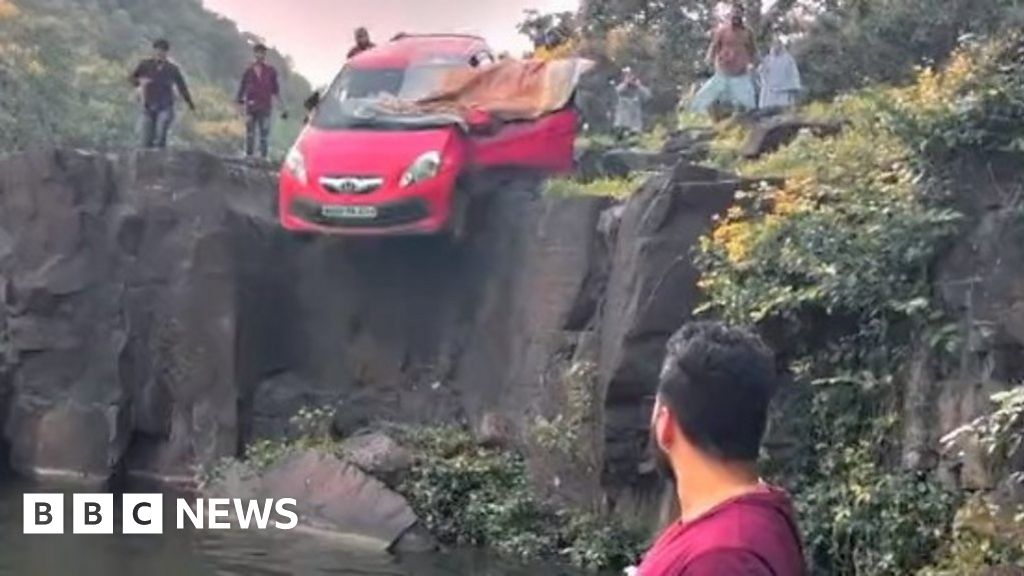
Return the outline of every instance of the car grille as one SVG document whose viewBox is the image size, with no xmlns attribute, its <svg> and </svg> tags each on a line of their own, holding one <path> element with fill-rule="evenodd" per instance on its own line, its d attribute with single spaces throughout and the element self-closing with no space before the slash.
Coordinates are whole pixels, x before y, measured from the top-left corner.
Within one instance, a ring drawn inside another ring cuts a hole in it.
<svg viewBox="0 0 1024 576">
<path fill-rule="evenodd" d="M 383 186 L 383 178 L 377 177 L 341 176 L 324 176 L 319 178 L 320 185 L 326 191 L 331 194 L 362 195 L 371 193 L 377 190 Z"/>
<path fill-rule="evenodd" d="M 321 210 L 322 204 L 302 199 L 295 199 L 291 205 L 291 211 L 293 215 L 310 223 L 326 227 L 344 229 L 389 227 L 415 223 L 429 216 L 429 210 L 427 204 L 419 199 L 413 199 L 387 204 L 376 205 L 378 212 L 375 218 L 344 218 L 324 216 Z"/>
</svg>

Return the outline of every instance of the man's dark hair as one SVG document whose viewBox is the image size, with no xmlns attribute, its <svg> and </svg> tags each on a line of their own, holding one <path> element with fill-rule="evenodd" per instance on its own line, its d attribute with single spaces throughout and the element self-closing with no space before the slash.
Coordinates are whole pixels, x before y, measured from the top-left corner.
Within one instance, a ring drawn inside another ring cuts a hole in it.
<svg viewBox="0 0 1024 576">
<path fill-rule="evenodd" d="M 670 339 L 660 381 L 659 394 L 663 402 L 671 411 L 684 435 L 702 452 L 711 457 L 724 461 L 752 462 L 758 458 L 760 446 L 766 427 L 768 406 L 778 384 L 773 355 L 760 339 L 747 330 L 729 327 L 721 323 L 701 322 L 686 325 Z"/>
<path fill-rule="evenodd" d="M 255 53 L 260 53 L 265 54 L 269 51 L 268 50 L 267 46 L 261 43 L 258 43 L 254 45 L 253 50 Z"/>
<path fill-rule="evenodd" d="M 158 39 L 153 42 L 152 46 L 154 49 L 168 51 L 170 48 L 170 44 L 168 40 L 164 39 Z"/>
</svg>

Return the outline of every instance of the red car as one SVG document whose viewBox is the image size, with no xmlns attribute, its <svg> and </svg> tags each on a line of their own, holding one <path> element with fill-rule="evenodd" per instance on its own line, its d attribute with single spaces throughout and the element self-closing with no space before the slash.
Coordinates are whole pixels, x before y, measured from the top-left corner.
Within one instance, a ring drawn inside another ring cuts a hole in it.
<svg viewBox="0 0 1024 576">
<path fill-rule="evenodd" d="M 392 115 L 375 105 L 387 96 L 414 102 L 438 89 L 445 73 L 455 67 L 487 66 L 494 61 L 491 50 L 480 37 L 454 35 L 405 36 L 352 58 L 317 103 L 309 122 L 288 154 L 280 175 L 279 216 L 282 226 L 290 231 L 353 235 L 403 235 L 449 233 L 459 237 L 464 229 L 472 177 L 497 167 L 515 167 L 546 173 L 572 170 L 578 114 L 572 105 L 534 121 L 510 122 L 495 128 L 486 114 L 467 125 L 454 123 L 446 117 Z"/>
</svg>

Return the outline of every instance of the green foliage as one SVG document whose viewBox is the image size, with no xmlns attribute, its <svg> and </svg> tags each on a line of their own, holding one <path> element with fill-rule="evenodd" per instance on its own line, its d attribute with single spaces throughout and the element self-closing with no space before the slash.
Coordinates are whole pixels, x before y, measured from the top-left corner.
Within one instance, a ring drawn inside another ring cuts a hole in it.
<svg viewBox="0 0 1024 576">
<path fill-rule="evenodd" d="M 748 20 L 763 48 L 774 34 L 785 34 L 791 41 L 811 98 L 830 97 L 877 83 L 911 83 L 917 67 L 944 63 L 966 35 L 986 36 L 1020 28 L 1024 20 L 1024 8 L 1018 0 L 746 0 Z M 615 67 L 630 66 L 640 74 L 656 94 L 649 107 L 656 114 L 670 111 L 681 95 L 697 84 L 708 67 L 703 58 L 716 21 L 715 8 L 723 3 L 713 0 L 592 0 L 582 2 L 578 23 L 583 36 L 583 52 Z"/>
<path fill-rule="evenodd" d="M 517 31 L 526 36 L 537 46 L 543 45 L 556 37 L 561 40 L 569 40 L 575 33 L 575 13 L 567 11 L 556 13 L 542 13 L 536 10 L 531 9 L 524 12 L 524 19 L 517 26 Z"/>
<path fill-rule="evenodd" d="M 905 83 L 913 80 L 915 66 L 927 66 L 944 63 L 965 34 L 986 35 L 1019 27 L 1024 16 L 1019 3 L 1012 0 L 837 0 L 813 20 L 809 29 L 796 42 L 794 52 L 800 62 L 806 87 L 814 98 L 831 96 L 876 83 Z"/>
<path fill-rule="evenodd" d="M 238 458 L 232 457 L 224 458 L 210 465 L 200 468 L 197 473 L 197 480 L 200 487 L 208 486 L 222 478 L 228 470 L 240 467 L 247 472 L 257 474 L 270 468 L 292 453 L 307 450 L 319 450 L 329 453 L 337 453 L 337 441 L 332 432 L 332 425 L 335 415 L 335 409 L 321 407 L 303 407 L 288 420 L 293 431 L 288 437 L 273 439 L 261 439 L 248 444 Z"/>
<path fill-rule="evenodd" d="M 559 454 L 563 457 L 586 467 L 589 472 L 596 472 L 597 464 L 591 451 L 584 448 L 590 438 L 595 437 L 599 432 L 595 427 L 600 408 L 597 399 L 596 389 L 597 366 L 592 362 L 579 362 L 570 366 L 563 378 L 563 387 L 565 395 L 565 407 L 563 411 L 551 419 L 538 416 L 534 424 L 533 433 L 534 439 L 542 448 Z"/>
<path fill-rule="evenodd" d="M 303 407 L 288 421 L 294 431 L 293 436 L 293 443 L 300 449 L 316 448 L 332 448 L 335 441 L 332 431 L 336 412 L 333 408 L 319 407 Z"/>
<path fill-rule="evenodd" d="M 962 48 L 942 75 L 926 71 L 919 75 L 918 85 L 902 92 L 896 102 L 898 113 L 885 116 L 893 129 L 909 142 L 915 142 L 919 151 L 935 162 L 943 162 L 959 152 L 970 149 L 973 153 L 994 152 L 1024 153 L 1024 34 L 1014 32 L 997 41 Z M 923 89 L 932 92 L 940 101 L 922 111 L 913 105 Z"/>
<path fill-rule="evenodd" d="M 446 544 L 487 546 L 507 555 L 528 559 L 556 556 L 584 569 L 620 569 L 635 561 L 641 542 L 637 533 L 625 529 L 608 519 L 554 509 L 537 500 L 530 486 L 524 460 L 518 454 L 478 446 L 466 431 L 451 427 L 421 429 L 399 428 L 402 442 L 416 448 L 417 462 L 398 488 L 408 499 L 428 528 Z"/>
<path fill-rule="evenodd" d="M 554 178 L 546 181 L 544 193 L 556 197 L 590 196 L 609 197 L 619 199 L 629 198 L 639 187 L 641 183 L 637 178 L 622 179 L 606 178 L 597 179 L 586 183 L 570 178 Z"/>
<path fill-rule="evenodd" d="M 222 153 L 239 153 L 245 127 L 233 104 L 238 81 L 251 58 L 250 46 L 257 38 L 240 33 L 234 24 L 205 10 L 198 0 L 1 0 L 0 9 L 0 151 L 9 151 L 42 144 L 106 149 L 136 145 L 139 107 L 127 77 L 140 59 L 148 55 L 152 40 L 165 36 L 172 42 L 172 57 L 181 66 L 200 109 L 194 116 L 181 107 L 173 134 L 176 143 Z M 307 82 L 291 70 L 290 62 L 273 50 L 268 58 L 281 74 L 283 98 L 293 112 L 300 110 L 302 99 L 311 91 Z M 272 145 L 276 151 L 284 151 L 301 128 L 297 120 L 275 126 Z"/>
<path fill-rule="evenodd" d="M 866 443 L 859 447 L 843 446 L 839 454 L 827 455 L 822 463 L 829 471 L 797 488 L 799 513 L 806 538 L 805 544 L 816 573 L 843 575 L 900 575 L 912 573 L 931 557 L 945 536 L 955 503 L 953 495 L 938 486 L 933 480 L 908 473 L 892 472 L 873 462 L 874 447 Z"/>
<path fill-rule="evenodd" d="M 986 497 L 977 496 L 970 499 L 957 513 L 953 526 L 953 534 L 936 563 L 921 570 L 918 576 L 955 576 L 984 573 L 993 566 L 1024 568 L 1024 507 L 1009 508 Z"/>
<path fill-rule="evenodd" d="M 992 412 L 950 433 L 942 440 L 948 447 L 953 448 L 965 437 L 976 438 L 992 457 L 1001 462 L 1010 460 L 1024 449 L 1024 384 L 1008 391 L 997 394 L 991 398 L 996 407 Z M 1017 472 L 1013 477 L 1018 481 L 1024 483 L 1024 472 Z"/>
<path fill-rule="evenodd" d="M 899 140 L 865 116 L 863 121 L 855 121 L 837 138 L 819 139 L 806 133 L 784 150 L 744 170 L 751 177 L 781 175 L 789 177 L 782 189 L 760 189 L 742 197 L 744 205 L 733 210 L 703 245 L 704 287 L 712 294 L 711 306 L 733 320 L 758 322 L 775 316 L 795 321 L 810 308 L 831 315 L 861 317 L 862 321 L 905 316 L 928 305 L 928 285 L 924 270 L 943 240 L 955 232 L 956 213 L 932 200 L 920 186 L 923 176 L 913 169 L 909 151 Z"/>
<path fill-rule="evenodd" d="M 907 371 L 909 346 L 917 341 L 954 352 L 960 345 L 932 300 L 929 268 L 960 222 L 942 168 L 952 157 L 1011 149 L 1020 138 L 1019 103 L 1023 96 L 1020 41 L 1012 35 L 1003 41 L 959 51 L 941 73 L 924 68 L 907 88 L 869 89 L 838 100 L 827 114 L 843 118 L 845 128 L 838 136 L 822 138 L 803 133 L 789 146 L 755 163 L 733 163 L 746 177 L 785 177 L 783 185 L 747 191 L 702 243 L 699 259 L 708 310 L 737 322 L 757 323 L 783 335 L 794 377 L 803 387 L 800 409 L 807 417 L 801 452 L 780 471 L 796 496 L 814 573 L 848 575 L 896 575 L 916 573 L 939 555 L 950 555 L 949 566 L 980 551 L 951 524 L 958 501 L 930 475 L 900 471 L 897 465 L 901 385 Z M 1023 395 L 1016 391 L 1000 397 L 997 413 L 972 425 L 969 431 L 993 438 L 1000 451 L 1019 449 Z"/>
</svg>

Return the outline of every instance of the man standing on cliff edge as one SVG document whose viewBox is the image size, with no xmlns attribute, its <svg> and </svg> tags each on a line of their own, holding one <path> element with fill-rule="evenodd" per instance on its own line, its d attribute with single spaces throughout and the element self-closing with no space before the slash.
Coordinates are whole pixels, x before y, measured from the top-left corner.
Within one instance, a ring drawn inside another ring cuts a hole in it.
<svg viewBox="0 0 1024 576">
<path fill-rule="evenodd" d="M 768 406 L 777 386 L 773 356 L 758 338 L 747 332 L 715 323 L 696 323 L 685 326 L 670 340 L 652 418 L 651 431 L 659 468 L 673 479 L 682 515 L 662 533 L 639 567 L 638 576 L 803 576 L 806 572 L 798 529 L 788 495 L 760 480 L 755 466 L 766 426 Z"/>
<path fill-rule="evenodd" d="M 757 49 L 753 32 L 745 25 L 745 11 L 741 3 L 733 6 L 729 21 L 716 29 L 707 54 L 707 60 L 715 69 L 713 76 L 697 93 L 692 104 L 694 111 L 706 114 L 712 105 L 717 102 L 730 105 L 741 110 L 748 111 L 756 109 L 757 105 L 756 90 L 752 73 L 757 64 L 758 58 Z"/>
<path fill-rule="evenodd" d="M 254 46 L 254 62 L 244 72 L 235 100 L 246 120 L 246 132 L 245 149 L 246 157 L 254 157 L 258 140 L 260 158 L 267 160 L 269 153 L 269 139 L 275 99 L 282 111 L 282 119 L 287 119 L 287 113 L 284 109 L 284 104 L 281 98 L 277 70 L 266 62 L 268 49 L 261 43 Z"/>
<path fill-rule="evenodd" d="M 160 39 L 153 42 L 153 56 L 141 62 L 131 74 L 130 81 L 139 91 L 142 105 L 141 134 L 143 148 L 166 148 L 170 128 L 175 118 L 175 87 L 192 112 L 196 109 L 184 78 L 178 66 L 169 60 L 168 55 L 171 46 L 167 40 Z"/>
</svg>

